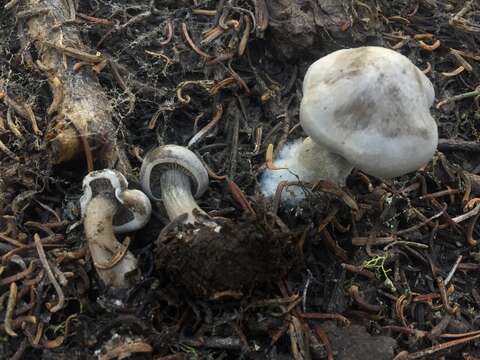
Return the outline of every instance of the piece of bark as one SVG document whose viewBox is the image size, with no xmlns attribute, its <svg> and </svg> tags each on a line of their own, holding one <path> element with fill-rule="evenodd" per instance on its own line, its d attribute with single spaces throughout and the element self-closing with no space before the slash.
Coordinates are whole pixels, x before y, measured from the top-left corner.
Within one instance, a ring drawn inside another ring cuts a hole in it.
<svg viewBox="0 0 480 360">
<path fill-rule="evenodd" d="M 70 21 L 75 17 L 74 10 L 68 5 L 71 1 L 53 0 L 25 0 L 17 11 L 31 11 L 33 15 L 26 19 L 25 33 L 37 50 L 37 66 L 47 76 L 53 96 L 52 102 L 48 110 L 49 124 L 46 136 L 53 163 L 60 163 L 78 158 L 86 151 L 82 137 L 87 140 L 88 147 L 94 150 L 94 156 L 100 167 L 115 167 L 122 172 L 129 172 L 130 166 L 125 154 L 117 140 L 117 126 L 113 123 L 111 105 L 90 66 L 81 66 L 75 73 L 74 65 L 79 62 L 85 62 L 93 65 L 104 60 L 102 55 L 91 50 L 83 44 L 77 24 Z M 35 9 L 47 9 L 40 12 Z"/>
</svg>

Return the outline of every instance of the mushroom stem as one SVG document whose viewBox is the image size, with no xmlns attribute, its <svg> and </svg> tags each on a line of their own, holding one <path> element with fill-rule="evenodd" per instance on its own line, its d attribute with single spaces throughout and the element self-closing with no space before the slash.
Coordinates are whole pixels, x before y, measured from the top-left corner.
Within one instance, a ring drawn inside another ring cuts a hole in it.
<svg viewBox="0 0 480 360">
<path fill-rule="evenodd" d="M 313 182 L 320 180 L 328 180 L 342 186 L 345 184 L 346 178 L 354 167 L 345 159 L 341 156 L 331 152 L 324 147 L 316 143 L 308 136 L 299 146 L 297 154 L 296 162 L 291 164 L 289 168 L 292 172 L 298 175 L 302 181 Z"/>
<path fill-rule="evenodd" d="M 84 222 L 84 229 L 91 255 L 96 269 L 99 276 L 106 285 L 118 288 L 125 288 L 130 286 L 132 282 L 127 279 L 127 274 L 137 270 L 137 261 L 130 251 L 125 251 L 124 246 L 116 239 L 113 228 L 113 218 L 118 208 L 116 201 L 102 195 L 98 195 L 89 202 L 86 208 Z"/>
<path fill-rule="evenodd" d="M 194 209 L 200 213 L 205 214 L 205 213 L 197 204 L 193 196 L 191 188 L 191 182 L 189 178 L 186 174 L 178 170 L 172 169 L 166 171 L 162 174 L 160 179 L 161 185 L 161 191 L 163 204 L 167 212 L 169 219 L 172 221 L 181 215 L 188 214 L 188 217 L 185 221 L 185 223 L 193 223 L 197 217 L 193 213 Z"/>
</svg>

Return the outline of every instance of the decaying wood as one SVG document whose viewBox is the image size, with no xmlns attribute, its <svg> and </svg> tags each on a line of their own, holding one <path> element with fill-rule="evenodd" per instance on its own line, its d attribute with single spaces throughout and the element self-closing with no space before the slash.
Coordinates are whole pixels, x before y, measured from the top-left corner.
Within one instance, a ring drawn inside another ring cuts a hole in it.
<svg viewBox="0 0 480 360">
<path fill-rule="evenodd" d="M 94 155 L 100 167 L 113 167 L 115 163 L 119 171 L 129 171 L 128 163 L 116 139 L 116 126 L 112 119 L 112 110 L 109 101 L 90 66 L 83 66 L 78 71 L 74 71 L 75 63 L 82 61 L 93 65 L 103 60 L 103 56 L 85 46 L 81 40 L 78 25 L 72 22 L 76 13 L 68 6 L 68 2 L 60 0 L 28 0 L 16 11 L 31 11 L 33 15 L 26 20 L 26 28 L 27 36 L 34 45 L 38 54 L 37 64 L 40 70 L 47 76 L 52 93 L 52 102 L 48 110 L 50 119 L 48 131 L 46 135 L 53 163 L 60 163 L 78 158 L 86 151 L 82 137 L 86 138 L 91 147 L 95 151 Z M 47 10 L 40 12 L 32 11 L 39 8 Z"/>
</svg>

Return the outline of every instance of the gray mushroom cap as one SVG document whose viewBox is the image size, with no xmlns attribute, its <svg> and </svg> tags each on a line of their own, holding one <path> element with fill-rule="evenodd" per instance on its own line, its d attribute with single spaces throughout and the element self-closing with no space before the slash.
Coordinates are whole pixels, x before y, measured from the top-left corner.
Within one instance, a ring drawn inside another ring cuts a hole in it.
<svg viewBox="0 0 480 360">
<path fill-rule="evenodd" d="M 150 201 L 146 195 L 142 192 L 134 189 L 128 190 L 128 182 L 123 174 L 115 170 L 106 169 L 91 172 L 84 177 L 83 184 L 83 194 L 79 200 L 80 204 L 82 218 L 84 218 L 87 207 L 92 198 L 100 193 L 107 194 L 111 194 L 112 198 L 118 201 L 120 205 L 114 218 L 113 230 L 117 233 L 122 233 L 135 231 L 146 225 L 150 218 L 152 209 Z"/>
<path fill-rule="evenodd" d="M 162 200 L 160 180 L 161 174 L 167 170 L 172 169 L 181 171 L 188 176 L 191 182 L 193 195 L 196 198 L 200 197 L 207 189 L 209 180 L 207 171 L 197 155 L 190 150 L 182 146 L 174 145 L 164 145 L 153 149 L 147 153 L 142 163 L 140 174 L 140 179 L 144 192 L 153 200 L 158 201 Z"/>
<path fill-rule="evenodd" d="M 303 86 L 304 94 L 300 110 L 300 121 L 305 132 L 318 144 L 343 157 L 354 166 L 371 175 L 386 178 L 399 176 L 419 168 L 431 159 L 437 146 L 438 138 L 437 126 L 429 111 L 435 96 L 433 86 L 427 77 L 406 57 L 392 50 L 379 47 L 360 47 L 360 48 L 340 50 L 323 57 L 310 66 L 305 77 Z"/>
</svg>

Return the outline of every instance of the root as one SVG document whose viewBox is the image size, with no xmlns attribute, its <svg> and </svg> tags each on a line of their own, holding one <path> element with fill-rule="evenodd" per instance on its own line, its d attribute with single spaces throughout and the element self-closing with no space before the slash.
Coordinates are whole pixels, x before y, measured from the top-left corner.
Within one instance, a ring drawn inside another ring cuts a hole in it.
<svg viewBox="0 0 480 360">
<path fill-rule="evenodd" d="M 48 110 L 50 119 L 49 128 L 46 136 L 49 146 L 52 162 L 59 163 L 76 159 L 83 153 L 84 147 L 80 138 L 85 137 L 90 145 L 94 145 L 97 151 L 93 154 L 101 167 L 121 167 L 120 171 L 128 171 L 130 167 L 116 138 L 117 127 L 112 121 L 112 110 L 109 100 L 97 80 L 91 66 L 82 66 L 78 71 L 74 71 L 75 64 L 80 61 L 94 65 L 104 60 L 103 56 L 88 49 L 81 41 L 78 25 L 71 21 L 75 16 L 75 11 L 65 4 L 69 3 L 61 0 L 26 0 L 18 12 L 31 11 L 31 16 L 22 20 L 26 21 L 26 33 L 36 48 L 38 56 L 36 63 L 40 71 L 47 76 L 53 96 L 52 102 Z M 40 8 L 44 11 L 34 12 Z"/>
</svg>

